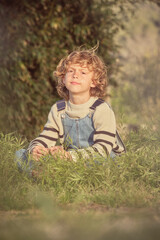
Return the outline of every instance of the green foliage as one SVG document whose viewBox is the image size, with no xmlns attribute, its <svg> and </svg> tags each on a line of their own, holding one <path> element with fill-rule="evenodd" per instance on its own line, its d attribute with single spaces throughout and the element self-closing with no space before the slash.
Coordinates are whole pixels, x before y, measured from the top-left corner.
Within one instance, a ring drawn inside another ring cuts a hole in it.
<svg viewBox="0 0 160 240">
<path fill-rule="evenodd" d="M 92 204 L 101 204 L 107 207 L 134 207 L 157 206 L 159 200 L 160 168 L 160 152 L 159 147 L 160 137 L 160 130 L 158 126 L 155 132 L 149 129 L 143 129 L 136 133 L 132 132 L 126 137 L 127 153 L 115 159 L 97 159 L 97 161 L 92 159 L 88 160 L 81 159 L 77 162 L 67 161 L 58 157 L 53 157 L 49 155 L 42 158 L 39 162 L 35 162 L 34 167 L 34 173 L 33 177 L 24 172 L 19 172 L 14 161 L 14 153 L 16 149 L 24 147 L 24 142 L 20 139 L 11 135 L 5 135 L 1 134 L 0 173 L 1 188 L 0 189 L 0 203 L 1 209 L 23 209 L 23 208 L 37 205 L 39 191 L 43 193 L 48 193 L 51 198 L 56 200 L 57 203 Z"/>
<path fill-rule="evenodd" d="M 26 194 L 28 194 L 29 185 L 29 181 L 24 175 L 19 172 L 17 167 L 14 162 L 14 154 L 16 150 L 20 148 L 24 145 L 26 141 L 22 140 L 18 137 L 16 137 L 12 134 L 5 135 L 1 133 L 0 136 L 0 183 L 1 181 L 0 190 L 0 210 L 6 210 L 13 209 L 18 207 L 18 209 L 24 209 L 30 205 L 29 201 L 27 200 L 26 202 Z"/>
<path fill-rule="evenodd" d="M 26 136 L 32 138 L 39 132 L 46 121 L 48 112 L 51 106 L 58 98 L 56 91 L 56 81 L 53 76 L 53 72 L 60 59 L 69 52 L 82 45 L 89 47 L 93 47 L 98 41 L 100 42 L 99 55 L 102 56 L 105 62 L 109 67 L 111 77 L 117 68 L 115 64 L 115 53 L 117 50 L 117 46 L 114 40 L 114 36 L 122 24 L 121 17 L 130 7 L 126 4 L 133 0 L 110 1 L 88 0 L 84 1 L 42 0 L 37 0 L 33 1 L 29 0 L 2 0 L 0 3 L 0 81 L 0 128 L 5 132 L 17 131 Z M 110 82 L 114 82 L 112 78 L 110 77 Z"/>
<path fill-rule="evenodd" d="M 159 57 L 158 55 L 154 56 L 146 57 L 144 56 L 139 59 L 137 59 L 137 65 L 133 72 L 128 73 L 124 73 L 124 78 L 128 79 L 129 85 L 127 82 L 124 87 L 120 89 L 120 95 L 123 96 L 123 100 L 122 104 L 130 107 L 130 111 L 131 110 L 135 112 L 137 111 L 141 112 L 144 105 L 150 105 L 150 109 L 152 104 L 153 109 L 157 105 L 159 104 L 160 92 L 158 85 L 159 85 L 160 64 Z"/>
<path fill-rule="evenodd" d="M 126 117 L 123 118 L 123 123 L 139 125 L 144 125 L 146 122 L 154 127 L 153 121 L 159 118 L 160 95 L 159 84 L 160 65 L 159 56 L 159 46 L 160 34 L 159 30 L 160 14 L 160 9 L 156 5 L 152 4 L 147 4 L 143 5 L 140 5 L 135 14 L 134 18 L 130 18 L 130 20 L 126 26 L 126 32 L 122 31 L 117 35 L 118 43 L 122 46 L 126 46 L 120 52 L 119 64 L 124 65 L 121 67 L 121 71 L 118 75 L 119 81 L 119 88 L 113 90 L 113 99 L 112 103 L 117 116 L 122 114 Z"/>
<path fill-rule="evenodd" d="M 45 123 L 47 115 L 52 104 L 57 100 L 56 85 L 53 73 L 57 64 L 61 58 L 76 47 L 85 44 L 90 46 L 94 46 L 98 40 L 101 41 L 101 54 L 106 47 L 106 54 L 105 58 L 108 64 L 112 64 L 113 60 L 110 49 L 114 50 L 115 47 L 112 40 L 115 29 L 109 26 L 114 17 L 112 11 L 109 6 L 107 11 L 99 6 L 101 4 L 92 0 L 84 1 L 53 1 L 49 0 L 39 1 L 18 1 L 1 1 L 0 6 L 0 36 L 0 59 L 1 63 L 0 70 L 0 92 L 1 108 L 0 113 L 1 117 L 0 122 L 2 131 L 8 132 L 17 130 L 26 136 L 33 136 L 38 131 L 40 131 L 41 126 Z M 108 18 L 108 23 L 104 22 L 104 16 Z M 107 34 L 107 43 L 104 39 Z M 115 25 L 117 24 L 115 19 Z M 38 130 L 34 127 L 38 127 Z"/>
</svg>

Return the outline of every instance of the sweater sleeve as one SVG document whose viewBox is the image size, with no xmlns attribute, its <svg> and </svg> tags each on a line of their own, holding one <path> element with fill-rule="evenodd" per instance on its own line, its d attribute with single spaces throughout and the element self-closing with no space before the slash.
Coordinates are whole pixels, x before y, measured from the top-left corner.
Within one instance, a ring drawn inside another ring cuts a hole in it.
<svg viewBox="0 0 160 240">
<path fill-rule="evenodd" d="M 59 128 L 55 119 L 56 106 L 54 105 L 53 105 L 48 115 L 48 119 L 46 124 L 45 125 L 43 130 L 40 134 L 40 135 L 30 142 L 30 143 L 27 150 L 31 153 L 34 147 L 37 146 L 42 146 L 46 148 L 48 148 L 55 145 L 59 137 Z"/>
<path fill-rule="evenodd" d="M 94 138 L 94 142 L 93 147 L 100 153 L 104 150 L 108 156 L 111 152 L 116 143 L 116 122 L 114 113 L 112 109 L 105 103 L 104 103 L 98 107 L 97 108 L 94 114 L 93 120 L 95 129 Z"/>
</svg>

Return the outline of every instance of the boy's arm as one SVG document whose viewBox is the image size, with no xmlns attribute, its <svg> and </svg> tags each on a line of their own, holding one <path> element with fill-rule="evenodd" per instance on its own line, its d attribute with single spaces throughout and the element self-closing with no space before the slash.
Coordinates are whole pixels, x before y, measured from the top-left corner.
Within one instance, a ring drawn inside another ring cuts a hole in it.
<svg viewBox="0 0 160 240">
<path fill-rule="evenodd" d="M 54 113 L 55 115 L 55 106 L 54 104 L 49 113 L 48 118 L 48 119 L 47 123 L 45 125 L 43 130 L 38 137 L 31 141 L 27 149 L 29 153 L 32 153 L 33 149 L 37 146 L 41 146 L 44 150 L 45 147 L 46 149 L 52 146 L 56 146 L 55 145 L 59 137 L 59 129 L 57 124 L 55 120 Z"/>
<path fill-rule="evenodd" d="M 96 108 L 96 110 L 94 114 L 93 119 L 95 129 L 94 138 L 93 136 L 94 143 L 92 147 L 97 150 L 100 154 L 104 155 L 103 152 L 105 152 L 107 156 L 108 155 L 109 155 L 116 144 L 116 122 L 114 113 L 112 109 L 104 102 L 103 104 Z"/>
</svg>

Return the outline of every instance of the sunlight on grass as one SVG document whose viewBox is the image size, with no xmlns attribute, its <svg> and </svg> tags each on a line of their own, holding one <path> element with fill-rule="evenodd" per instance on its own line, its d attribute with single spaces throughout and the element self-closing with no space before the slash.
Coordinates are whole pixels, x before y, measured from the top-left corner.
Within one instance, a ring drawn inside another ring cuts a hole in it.
<svg viewBox="0 0 160 240">
<path fill-rule="evenodd" d="M 64 160 L 58 157 L 55 159 L 49 155 L 41 159 L 39 163 L 35 165 L 35 169 L 39 174 L 35 177 L 31 177 L 27 173 L 19 171 L 14 160 L 15 151 L 26 147 L 27 142 L 13 133 L 5 135 L 1 132 L 0 137 L 0 179 L 1 183 L 0 188 L 0 237 L 2 240 L 33 239 L 58 239 L 66 240 L 75 239 L 79 240 L 84 239 L 99 239 L 103 240 L 108 239 L 125 239 L 123 240 L 131 239 L 144 240 L 158 240 L 160 235 L 159 226 L 160 222 L 159 205 L 160 161 L 160 150 L 159 146 L 160 138 L 160 127 L 155 121 L 156 131 L 149 126 L 145 128 L 140 128 L 138 132 L 130 131 L 122 131 L 124 136 L 127 149 L 127 153 L 115 159 L 98 159 L 98 162 L 92 159 L 88 160 L 80 159 L 77 163 Z"/>
<path fill-rule="evenodd" d="M 88 160 L 80 159 L 77 163 L 64 160 L 58 157 L 54 158 L 48 155 L 41 159 L 40 163 L 35 164 L 35 169 L 38 173 L 38 176 L 32 177 L 23 172 L 19 172 L 14 160 L 15 151 L 20 148 L 24 147 L 25 142 L 19 138 L 13 136 L 15 134 L 3 135 L 1 132 L 0 142 L 1 146 L 0 165 L 0 179 L 1 183 L 0 194 L 0 203 L 1 209 L 22 209 L 35 206 L 35 201 L 38 191 L 46 192 L 56 198 L 57 203 L 81 203 L 88 204 L 92 203 L 105 205 L 108 207 L 136 207 L 157 206 L 159 199 L 160 166 L 159 129 L 154 132 L 149 129 L 141 129 L 138 133 L 130 132 L 126 137 L 127 153 L 115 159 L 98 159 L 98 162 L 92 159 Z"/>
</svg>

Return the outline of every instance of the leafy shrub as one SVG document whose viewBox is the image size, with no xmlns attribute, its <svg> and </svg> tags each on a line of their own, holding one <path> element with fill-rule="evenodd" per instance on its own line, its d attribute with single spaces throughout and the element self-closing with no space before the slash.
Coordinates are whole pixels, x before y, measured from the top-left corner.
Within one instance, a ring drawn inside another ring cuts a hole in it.
<svg viewBox="0 0 160 240">
<path fill-rule="evenodd" d="M 88 47 L 93 47 L 99 40 L 100 44 L 99 53 L 104 59 L 107 65 L 112 67 L 113 72 L 115 68 L 114 66 L 115 58 L 113 52 L 116 51 L 117 47 L 113 40 L 113 38 L 119 26 L 118 16 L 114 14 L 113 6 L 118 6 L 117 0 L 110 4 L 104 3 L 102 8 L 101 2 L 92 0 L 82 1 L 63 1 L 41 0 L 29 1 L 24 0 L 4 1 L 2 0 L 0 4 L 0 23 L 0 36 L 1 34 L 0 43 L 0 100 L 1 104 L 0 109 L 0 126 L 3 132 L 7 133 L 13 131 L 17 131 L 27 137 L 33 138 L 33 135 L 40 131 L 42 125 L 45 123 L 47 115 L 51 106 L 58 98 L 56 91 L 56 82 L 53 76 L 53 72 L 61 58 L 77 47 L 85 44 Z"/>
</svg>

